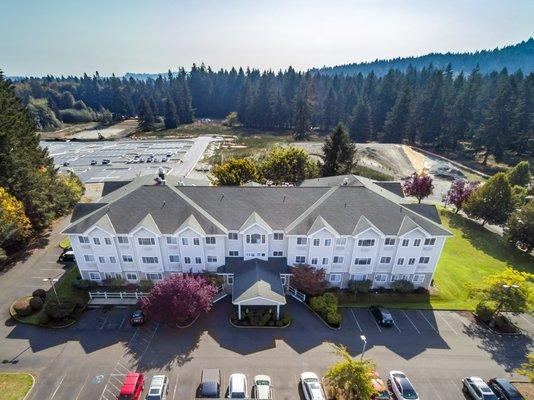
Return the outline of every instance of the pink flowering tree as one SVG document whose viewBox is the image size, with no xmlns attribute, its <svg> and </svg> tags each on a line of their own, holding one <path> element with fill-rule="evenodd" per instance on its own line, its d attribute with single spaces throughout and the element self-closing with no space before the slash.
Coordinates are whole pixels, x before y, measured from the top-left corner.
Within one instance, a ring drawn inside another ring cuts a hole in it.
<svg viewBox="0 0 534 400">
<path fill-rule="evenodd" d="M 420 174 L 414 173 L 409 179 L 404 182 L 403 187 L 405 195 L 412 196 L 416 197 L 420 204 L 422 199 L 429 196 L 432 192 L 434 187 L 432 182 L 432 178 L 426 174 Z"/>
<path fill-rule="evenodd" d="M 206 313 L 211 309 L 213 299 L 217 292 L 216 287 L 200 276 L 173 274 L 158 283 L 153 287 L 148 296 L 141 299 L 140 304 L 141 309 L 151 318 L 174 325 L 179 321 L 183 321 L 192 319 L 198 316 L 202 312 Z"/>
<path fill-rule="evenodd" d="M 446 198 L 447 204 L 453 204 L 456 208 L 456 214 L 460 211 L 463 205 L 469 198 L 474 191 L 478 186 L 478 182 L 467 182 L 463 180 L 457 180 L 453 181 L 449 190 L 448 190 Z"/>
</svg>

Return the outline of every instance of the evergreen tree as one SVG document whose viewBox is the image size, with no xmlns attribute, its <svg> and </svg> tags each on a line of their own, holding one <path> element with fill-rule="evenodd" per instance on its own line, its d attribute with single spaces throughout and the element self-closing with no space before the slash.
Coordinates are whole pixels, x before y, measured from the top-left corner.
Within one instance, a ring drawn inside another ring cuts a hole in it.
<svg viewBox="0 0 534 400">
<path fill-rule="evenodd" d="M 323 146 L 323 163 L 321 171 L 322 176 L 332 176 L 352 173 L 351 172 L 354 164 L 354 159 L 356 152 L 355 145 L 351 141 L 344 127 L 340 123 L 326 140 Z"/>
<path fill-rule="evenodd" d="M 293 104 L 293 126 L 294 136 L 296 140 L 304 140 L 308 138 L 311 129 L 312 109 L 311 87 L 308 76 L 303 79 L 295 96 Z"/>
<path fill-rule="evenodd" d="M 165 115 L 164 120 L 165 128 L 168 129 L 172 129 L 177 128 L 177 127 L 179 123 L 179 118 L 177 113 L 175 104 L 170 96 L 168 96 L 166 100 L 165 107 Z"/>
<path fill-rule="evenodd" d="M 138 110 L 138 126 L 141 131 L 145 132 L 154 130 L 155 118 L 151 107 L 148 101 L 143 97 L 140 102 Z"/>
<path fill-rule="evenodd" d="M 370 109 L 368 102 L 365 99 L 361 98 L 358 101 L 351 119 L 349 128 L 350 136 L 352 140 L 358 143 L 364 143 L 371 139 L 372 133 L 372 125 Z"/>
<path fill-rule="evenodd" d="M 515 186 L 520 186 L 525 187 L 529 185 L 531 180 L 530 167 L 529 162 L 525 160 L 520 162 L 515 166 L 507 172 L 508 180 L 509 178 L 510 185 Z"/>
<path fill-rule="evenodd" d="M 407 135 L 410 113 L 410 95 L 408 86 L 405 87 L 398 96 L 392 109 L 388 112 L 384 128 L 384 137 L 383 141 L 387 143 L 402 143 L 403 140 Z"/>
</svg>

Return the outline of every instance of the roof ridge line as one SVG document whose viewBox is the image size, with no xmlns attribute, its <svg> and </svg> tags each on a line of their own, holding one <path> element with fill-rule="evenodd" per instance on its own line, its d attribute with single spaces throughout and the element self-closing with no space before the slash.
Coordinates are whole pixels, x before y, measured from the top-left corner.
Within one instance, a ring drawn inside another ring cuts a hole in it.
<svg viewBox="0 0 534 400">
<path fill-rule="evenodd" d="M 228 233 L 228 229 L 214 217 L 207 211 L 201 207 L 186 195 L 177 188 L 172 186 L 167 186 L 174 192 L 177 194 L 191 206 L 196 210 L 202 215 L 209 220 L 225 233 Z"/>
<path fill-rule="evenodd" d="M 338 186 L 334 186 L 325 193 L 309 207 L 298 217 L 285 228 L 285 232 L 289 232 L 294 228 L 301 222 L 306 218 L 327 199 L 340 187 Z"/>
</svg>

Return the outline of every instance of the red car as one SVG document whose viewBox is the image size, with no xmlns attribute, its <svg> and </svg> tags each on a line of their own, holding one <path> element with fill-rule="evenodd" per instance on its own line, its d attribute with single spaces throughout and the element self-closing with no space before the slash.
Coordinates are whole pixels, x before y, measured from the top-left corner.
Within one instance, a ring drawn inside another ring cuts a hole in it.
<svg viewBox="0 0 534 400">
<path fill-rule="evenodd" d="M 144 384 L 144 374 L 140 373 L 128 373 L 126 376 L 118 397 L 119 400 L 138 400 L 141 398 L 141 394 L 143 390 Z"/>
</svg>

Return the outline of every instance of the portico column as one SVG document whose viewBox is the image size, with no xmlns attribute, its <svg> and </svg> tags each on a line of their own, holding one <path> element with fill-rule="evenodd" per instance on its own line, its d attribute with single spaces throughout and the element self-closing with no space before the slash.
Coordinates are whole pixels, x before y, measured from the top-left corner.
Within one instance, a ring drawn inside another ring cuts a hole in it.
<svg viewBox="0 0 534 400">
<path fill-rule="evenodd" d="M 242 305 L 238 304 L 238 318 L 240 321 L 241 317 L 241 306 Z"/>
<path fill-rule="evenodd" d="M 281 305 L 277 304 L 277 320 L 280 319 L 280 306 Z"/>
</svg>

